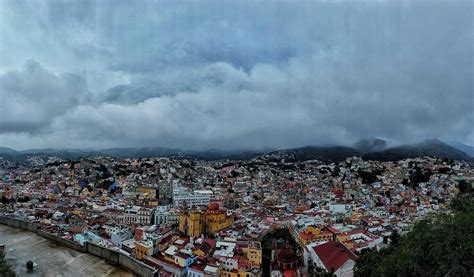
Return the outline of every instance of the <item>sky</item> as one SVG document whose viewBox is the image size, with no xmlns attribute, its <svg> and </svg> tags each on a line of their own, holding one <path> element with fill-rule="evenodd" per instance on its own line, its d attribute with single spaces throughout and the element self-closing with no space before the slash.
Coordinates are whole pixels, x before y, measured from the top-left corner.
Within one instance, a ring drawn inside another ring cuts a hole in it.
<svg viewBox="0 0 474 277">
<path fill-rule="evenodd" d="M 108 0 L 94 1 L 33 1 L 0 0 L 0 146 L 18 149 L 39 148 L 88 148 L 156 146 L 189 149 L 240 149 L 287 148 L 307 145 L 350 144 L 362 138 L 379 137 L 398 143 L 409 143 L 430 138 L 474 144 L 474 3 L 470 1 L 141 1 Z"/>
</svg>

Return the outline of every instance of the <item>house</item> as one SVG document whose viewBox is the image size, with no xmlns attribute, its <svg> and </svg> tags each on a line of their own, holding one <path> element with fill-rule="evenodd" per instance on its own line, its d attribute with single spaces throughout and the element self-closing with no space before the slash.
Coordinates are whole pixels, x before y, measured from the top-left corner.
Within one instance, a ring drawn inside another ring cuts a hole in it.
<svg viewBox="0 0 474 277">
<path fill-rule="evenodd" d="M 135 247 L 135 254 L 137 259 L 140 260 L 144 259 L 147 256 L 151 256 L 153 253 L 153 242 L 150 240 L 142 240 L 144 241 L 140 241 L 136 242 Z"/>
<path fill-rule="evenodd" d="M 329 241 L 315 246 L 311 245 L 308 248 L 310 252 L 310 256 L 313 263 L 316 267 L 322 269 L 323 271 L 330 272 L 339 277 L 348 277 L 353 276 L 353 269 L 357 256 L 346 247 L 343 243 L 333 241 Z"/>
<path fill-rule="evenodd" d="M 194 263 L 196 264 L 193 264 L 188 268 L 187 277 L 203 277 L 205 276 L 204 269 L 206 265 L 198 264 Z"/>
</svg>

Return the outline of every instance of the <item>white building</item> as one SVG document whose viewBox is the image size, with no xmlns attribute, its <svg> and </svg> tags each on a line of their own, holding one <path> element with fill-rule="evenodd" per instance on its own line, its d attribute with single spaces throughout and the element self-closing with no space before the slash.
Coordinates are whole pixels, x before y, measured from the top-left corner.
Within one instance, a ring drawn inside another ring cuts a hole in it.
<svg viewBox="0 0 474 277">
<path fill-rule="evenodd" d="M 211 190 L 195 190 L 192 192 L 187 189 L 183 187 L 175 187 L 173 193 L 173 200 L 175 207 L 179 207 L 184 201 L 188 207 L 195 206 L 206 206 L 210 204 L 213 193 Z"/>
<path fill-rule="evenodd" d="M 152 223 L 151 222 L 153 215 L 154 210 L 149 208 L 134 206 L 134 207 L 126 209 L 123 213 L 119 214 L 117 218 L 120 223 L 129 225 L 132 224 L 148 225 Z"/>
<path fill-rule="evenodd" d="M 179 222 L 179 212 L 177 209 L 173 209 L 170 205 L 166 205 L 164 206 L 158 206 L 155 211 L 155 219 L 154 223 L 157 225 L 162 225 L 175 224 Z"/>
<path fill-rule="evenodd" d="M 329 204 L 329 211 L 333 212 L 331 213 L 336 213 L 345 214 L 349 212 L 350 210 L 350 209 L 349 205 L 343 204 L 339 204 L 333 203 L 335 204 Z"/>
</svg>

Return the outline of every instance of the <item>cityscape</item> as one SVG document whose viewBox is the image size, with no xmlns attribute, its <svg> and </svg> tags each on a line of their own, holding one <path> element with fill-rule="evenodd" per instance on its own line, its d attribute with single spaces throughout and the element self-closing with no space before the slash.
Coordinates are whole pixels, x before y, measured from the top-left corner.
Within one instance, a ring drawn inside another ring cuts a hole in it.
<svg viewBox="0 0 474 277">
<path fill-rule="evenodd" d="M 87 245 L 95 245 L 102 249 L 134 259 L 135 266 L 125 265 L 134 274 L 146 276 L 310 276 L 319 272 L 331 272 L 338 276 L 352 276 L 357 256 L 369 250 L 386 248 L 395 234 L 402 235 L 410 230 L 416 222 L 438 213 L 450 213 L 448 204 L 461 191 L 472 189 L 474 182 L 472 162 L 430 157 L 405 159 L 394 162 L 367 161 L 357 157 L 351 157 L 339 162 L 322 162 L 317 160 L 287 161 L 288 157 L 279 153 L 263 155 L 246 161 L 219 160 L 212 161 L 165 158 L 127 158 L 97 157 L 66 161 L 56 157 L 30 159 L 35 164 L 27 167 L 2 159 L 0 189 L 2 224 L 18 227 L 16 220 L 27 223 L 27 230 L 35 229 L 74 245 L 74 249 L 90 251 Z M 99 256 L 112 260 L 112 255 L 99 252 Z"/>
<path fill-rule="evenodd" d="M 274 1 L 48 0 L 42 1 L 0 0 L 0 277 L 28 276 L 101 277 L 267 277 L 474 276 L 474 5 L 472 1 L 348 1 Z"/>
</svg>

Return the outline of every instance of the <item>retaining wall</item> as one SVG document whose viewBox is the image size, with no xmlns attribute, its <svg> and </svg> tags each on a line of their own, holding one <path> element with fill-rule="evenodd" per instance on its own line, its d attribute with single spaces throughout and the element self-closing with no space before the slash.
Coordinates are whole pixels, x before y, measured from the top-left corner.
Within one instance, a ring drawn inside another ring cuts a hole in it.
<svg viewBox="0 0 474 277">
<path fill-rule="evenodd" d="M 94 255 L 102 258 L 112 263 L 116 264 L 120 264 L 119 259 L 119 255 L 120 257 L 121 253 L 90 243 L 87 243 L 86 246 L 87 248 L 87 252 Z"/>
<path fill-rule="evenodd" d="M 40 229 L 38 229 L 37 234 L 40 236 L 55 242 L 66 247 L 68 247 L 81 252 L 86 253 L 87 251 L 87 247 L 86 245 L 82 245 L 73 241 L 62 238 L 50 233 L 43 231 Z"/>
<path fill-rule="evenodd" d="M 119 264 L 123 266 L 136 274 L 140 276 L 147 276 L 151 277 L 154 276 L 158 276 L 158 270 L 155 269 L 141 262 L 126 255 L 120 253 L 119 258 Z"/>
<path fill-rule="evenodd" d="M 97 256 L 109 262 L 123 267 L 129 270 L 138 276 L 149 277 L 158 276 L 158 270 L 124 254 L 92 243 L 86 243 L 82 245 L 73 241 L 62 238 L 41 230 L 40 225 L 16 219 L 10 217 L 0 216 L 0 224 L 9 226 L 33 232 L 40 236 L 52 241 L 80 252 L 87 253 Z"/>
</svg>

